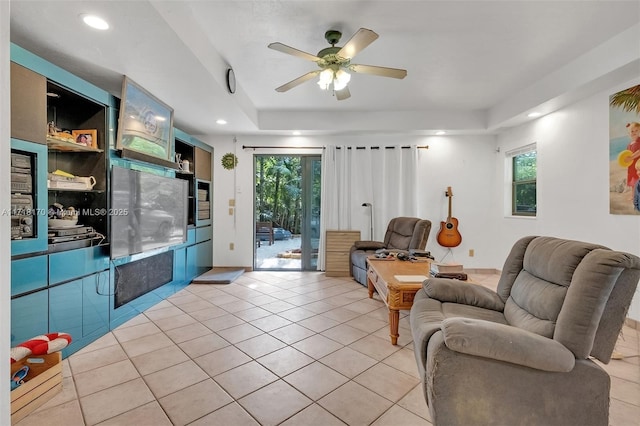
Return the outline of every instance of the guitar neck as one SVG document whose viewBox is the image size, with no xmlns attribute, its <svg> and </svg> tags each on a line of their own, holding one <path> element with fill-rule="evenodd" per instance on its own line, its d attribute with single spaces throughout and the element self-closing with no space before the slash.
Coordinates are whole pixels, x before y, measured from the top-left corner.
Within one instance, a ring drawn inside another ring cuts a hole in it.
<svg viewBox="0 0 640 426">
<path fill-rule="evenodd" d="M 452 197 L 449 193 L 448 196 L 448 213 L 447 222 L 451 222 L 452 214 Z"/>
</svg>

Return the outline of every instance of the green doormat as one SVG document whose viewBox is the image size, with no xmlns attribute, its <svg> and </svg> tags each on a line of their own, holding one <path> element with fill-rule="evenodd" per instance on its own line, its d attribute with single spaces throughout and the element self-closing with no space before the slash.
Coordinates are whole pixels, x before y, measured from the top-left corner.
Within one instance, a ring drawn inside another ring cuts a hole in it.
<svg viewBox="0 0 640 426">
<path fill-rule="evenodd" d="M 192 280 L 192 284 L 228 284 L 232 282 L 244 273 L 244 268 L 235 268 L 231 269 L 227 268 L 214 268 Z"/>
</svg>

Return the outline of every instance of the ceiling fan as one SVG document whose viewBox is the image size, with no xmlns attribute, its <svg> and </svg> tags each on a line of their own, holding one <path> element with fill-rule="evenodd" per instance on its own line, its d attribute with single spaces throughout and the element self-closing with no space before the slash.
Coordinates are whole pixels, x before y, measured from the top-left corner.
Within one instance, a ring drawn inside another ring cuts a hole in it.
<svg viewBox="0 0 640 426">
<path fill-rule="evenodd" d="M 342 35 L 340 31 L 330 30 L 325 33 L 325 38 L 331 46 L 321 50 L 315 55 L 296 49 L 278 42 L 268 44 L 269 48 L 314 62 L 319 66 L 320 70 L 312 71 L 301 76 L 275 89 L 279 92 L 285 92 L 319 75 L 318 85 L 324 90 L 332 89 L 338 101 L 351 97 L 347 84 L 350 80 L 350 72 L 402 79 L 407 75 L 407 70 L 401 69 L 351 63 L 352 58 L 379 37 L 374 31 L 364 28 L 360 28 L 343 47 L 335 47 Z"/>
</svg>

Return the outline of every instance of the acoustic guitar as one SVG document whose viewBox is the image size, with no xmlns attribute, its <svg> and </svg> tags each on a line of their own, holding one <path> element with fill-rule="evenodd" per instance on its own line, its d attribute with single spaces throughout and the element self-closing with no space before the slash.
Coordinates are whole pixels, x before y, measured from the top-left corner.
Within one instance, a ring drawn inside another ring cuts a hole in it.
<svg viewBox="0 0 640 426">
<path fill-rule="evenodd" d="M 457 218 L 452 217 L 452 192 L 451 187 L 447 187 L 446 195 L 448 198 L 448 214 L 446 222 L 441 220 L 440 229 L 437 238 L 437 243 L 444 247 L 455 247 L 461 244 L 462 237 L 458 230 L 458 226 L 459 222 Z"/>
</svg>

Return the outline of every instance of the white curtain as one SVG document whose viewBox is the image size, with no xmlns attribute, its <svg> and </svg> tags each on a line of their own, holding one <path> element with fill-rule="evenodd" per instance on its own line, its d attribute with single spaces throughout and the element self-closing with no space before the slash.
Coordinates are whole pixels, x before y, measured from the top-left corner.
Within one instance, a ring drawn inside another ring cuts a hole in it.
<svg viewBox="0 0 640 426">
<path fill-rule="evenodd" d="M 324 246 L 325 230 L 361 230 L 361 239 L 382 241 L 390 218 L 401 216 L 417 216 L 417 147 L 413 145 L 409 147 L 394 146 L 366 147 L 351 147 L 330 145 L 325 148 L 322 155 L 321 228 L 318 263 L 318 270 L 325 270 Z M 372 208 L 363 207 L 364 202 L 372 204 Z M 373 236 L 370 230 L 373 219 Z"/>
</svg>

